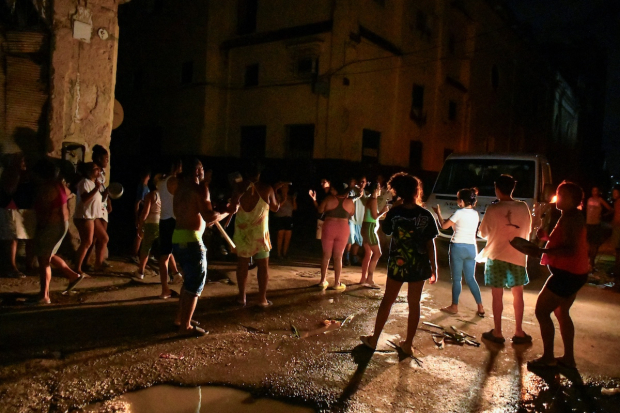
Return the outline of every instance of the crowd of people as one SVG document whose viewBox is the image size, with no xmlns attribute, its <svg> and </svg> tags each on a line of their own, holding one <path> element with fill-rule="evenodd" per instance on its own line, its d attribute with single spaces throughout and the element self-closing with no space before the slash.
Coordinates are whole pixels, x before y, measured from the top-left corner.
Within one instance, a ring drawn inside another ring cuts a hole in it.
<svg viewBox="0 0 620 413">
<path fill-rule="evenodd" d="M 476 188 L 462 188 L 456 195 L 458 209 L 447 218 L 438 206 L 432 206 L 433 214 L 422 202 L 422 181 L 411 174 L 400 172 L 385 180 L 381 175 L 370 185 L 366 176 L 355 179 L 322 179 L 319 191 L 310 190 L 309 194 L 317 211 L 317 236 L 322 245 L 321 274 L 316 288 L 343 291 L 348 287 L 341 280 L 343 265 L 360 265 L 360 284 L 363 288 L 380 289 L 375 279 L 375 271 L 382 253 L 382 245 L 389 241 L 385 291 L 376 318 L 373 334 L 360 337 L 365 346 L 375 349 L 402 286 L 407 283 L 409 309 L 407 335 L 400 345 L 405 353 L 413 354 L 413 343 L 420 317 L 420 302 L 425 282 L 437 283 L 438 275 L 435 242 L 440 230 L 453 229 L 449 252 L 449 262 L 452 281 L 452 302 L 440 310 L 450 314 L 459 314 L 459 301 L 464 277 L 477 305 L 476 315 L 484 318 L 486 314 L 475 272 L 476 262 L 484 262 L 484 283 L 491 287 L 494 328 L 481 336 L 488 341 L 500 344 L 505 343 L 502 322 L 504 289 L 511 289 L 515 316 L 513 344 L 524 344 L 533 341 L 522 327 L 524 309 L 523 288 L 529 283 L 525 254 L 540 258 L 551 274 L 538 297 L 535 314 L 539 322 L 544 349 L 543 356 L 529 363 L 531 367 L 576 366 L 573 351 L 574 329 L 569 310 L 595 264 L 594 258 L 601 243 L 601 218 L 603 209 L 615 211 L 613 241 L 620 252 L 620 201 L 611 207 L 595 188 L 586 203 L 586 216 L 580 211 L 583 199 L 583 190 L 574 183 L 564 182 L 558 186 L 556 207 L 561 214 L 552 230 L 538 229 L 537 238 L 546 242 L 545 247 L 529 246 L 518 249 L 511 244 L 515 238 L 530 239 L 532 216 L 526 203 L 511 198 L 517 183 L 513 177 L 504 174 L 495 181 L 496 201 L 487 207 L 482 220 L 476 209 L 478 193 Z M 137 231 L 132 248 L 138 267 L 132 276 L 142 280 L 154 248 L 161 282 L 161 300 L 174 296 L 170 283 L 182 283 L 176 324 L 183 335 L 202 335 L 207 334 L 192 317 L 207 279 L 207 250 L 203 238 L 206 227 L 226 227 L 234 218 L 234 252 L 237 257 L 237 305 L 247 306 L 246 290 L 250 265 L 256 265 L 259 291 L 255 305 L 268 308 L 269 258 L 272 249 L 269 218 L 275 231 L 277 259 L 287 260 L 293 227 L 293 214 L 297 209 L 297 198 L 288 181 L 270 185 L 261 181 L 261 169 L 252 163 L 233 182 L 233 189 L 221 208 L 215 208 L 210 195 L 211 170 L 206 171 L 199 160 L 188 163 L 173 162 L 167 175 L 152 175 L 147 169 L 141 173 L 133 212 Z M 39 160 L 29 174 L 23 155 L 15 155 L 0 179 L 0 236 L 6 248 L 9 277 L 23 277 L 16 264 L 17 240 L 26 240 L 26 255 L 29 267 L 37 257 L 41 287 L 39 303 L 51 303 L 49 290 L 53 264 L 69 281 L 66 291 L 73 290 L 88 274 L 84 271 L 100 271 L 112 265 L 107 262 L 107 224 L 112 205 L 105 175 L 110 155 L 102 146 L 95 146 L 92 161 L 81 165 L 81 178 L 74 185 L 63 180 L 56 165 L 49 159 Z M 73 196 L 77 197 L 73 221 L 79 233 L 79 245 L 70 266 L 57 253 L 68 230 L 70 217 L 67 201 Z M 565 350 L 563 357 L 554 358 L 554 330 L 551 313 L 558 319 Z M 95 249 L 95 267 L 87 267 L 89 253 Z M 478 236 L 487 240 L 482 252 L 477 250 Z M 327 281 L 330 261 L 333 265 L 333 282 Z M 615 189 L 613 199 L 620 199 L 620 190 Z"/>
</svg>

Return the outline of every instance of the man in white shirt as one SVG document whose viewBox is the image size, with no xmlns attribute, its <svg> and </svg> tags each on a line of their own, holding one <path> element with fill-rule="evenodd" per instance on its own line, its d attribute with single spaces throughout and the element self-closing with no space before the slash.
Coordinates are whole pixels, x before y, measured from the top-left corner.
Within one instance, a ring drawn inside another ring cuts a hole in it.
<svg viewBox="0 0 620 413">
<path fill-rule="evenodd" d="M 481 335 L 486 339 L 500 344 L 505 342 L 502 332 L 503 288 L 510 288 L 512 292 L 516 326 L 512 342 L 517 345 L 531 342 L 532 338 L 523 331 L 522 324 L 524 307 L 523 296 L 523 286 L 529 283 L 526 267 L 526 256 L 511 246 L 509 242 L 517 236 L 528 240 L 531 228 L 531 215 L 528 207 L 525 202 L 514 200 L 512 196 L 516 183 L 515 179 L 509 175 L 502 175 L 495 181 L 495 191 L 499 202 L 491 205 L 486 210 L 479 229 L 480 236 L 487 240 L 487 244 L 479 256 L 482 260 L 486 259 L 485 270 L 485 284 L 492 287 L 494 329 Z"/>
</svg>

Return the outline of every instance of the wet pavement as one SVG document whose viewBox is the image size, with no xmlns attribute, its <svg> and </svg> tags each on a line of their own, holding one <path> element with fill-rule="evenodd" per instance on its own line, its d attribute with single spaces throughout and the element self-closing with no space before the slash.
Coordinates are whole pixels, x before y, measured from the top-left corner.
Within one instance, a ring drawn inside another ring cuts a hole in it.
<svg viewBox="0 0 620 413">
<path fill-rule="evenodd" d="M 617 288 L 586 286 L 580 293 L 572 311 L 576 329 L 576 354 L 579 370 L 553 369 L 535 374 L 526 369 L 525 362 L 540 354 L 542 347 L 534 313 L 536 295 L 544 282 L 544 277 L 535 278 L 526 289 L 524 329 L 535 338 L 532 345 L 493 344 L 480 339 L 481 333 L 492 328 L 490 289 L 481 288 L 488 316 L 482 319 L 475 315 L 475 304 L 466 286 L 461 297 L 460 313 L 454 317 L 437 310 L 450 302 L 450 277 L 445 265 L 441 267 L 439 284 L 426 286 L 422 304 L 422 319 L 454 331 L 451 326 L 472 336 L 481 346 L 446 341 L 442 350 L 432 341 L 437 328 L 422 324 L 414 342 L 417 360 L 407 357 L 394 344 L 404 337 L 407 318 L 406 292 L 397 299 L 376 353 L 359 344 L 359 335 L 371 333 L 382 292 L 357 286 L 360 267 L 347 267 L 342 276 L 348 287 L 346 292 L 320 291 L 312 286 L 319 281 L 318 258 L 298 256 L 287 262 L 271 262 L 269 297 L 275 305 L 265 309 L 250 305 L 244 309 L 235 304 L 234 264 L 221 262 L 209 266 L 212 282 L 208 284 L 194 316 L 210 335 L 190 339 L 177 337 L 173 323 L 178 301 L 157 299 L 160 289 L 157 278 L 149 275 L 142 282 L 129 278 L 136 265 L 115 261 L 111 271 L 88 278 L 70 295 L 60 295 L 67 282 L 57 278 L 52 283 L 52 306 L 30 305 L 30 296 L 39 289 L 37 277 L 18 280 L 0 278 L 0 412 L 120 412 L 153 411 L 139 400 L 163 400 L 157 408 L 165 408 L 164 401 L 177 400 L 172 411 L 180 411 L 185 401 L 190 411 L 294 411 L 286 402 L 303 411 L 377 412 L 609 412 L 620 411 L 620 395 L 603 396 L 600 389 L 620 387 L 620 322 L 620 294 Z M 511 294 L 505 294 L 504 336 L 511 337 L 514 319 Z M 385 264 L 379 264 L 377 282 L 385 284 Z M 250 303 L 257 288 L 255 278 L 250 282 Z M 563 354 L 559 332 L 556 337 L 557 354 Z"/>
</svg>

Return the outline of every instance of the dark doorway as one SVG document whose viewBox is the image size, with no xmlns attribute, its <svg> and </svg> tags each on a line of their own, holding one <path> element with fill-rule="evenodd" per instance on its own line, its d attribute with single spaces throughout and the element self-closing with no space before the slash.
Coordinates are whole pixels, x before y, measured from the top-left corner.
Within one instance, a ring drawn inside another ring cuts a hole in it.
<svg viewBox="0 0 620 413">
<path fill-rule="evenodd" d="M 418 141 L 410 141 L 409 156 L 409 168 L 413 170 L 421 170 L 422 154 L 423 146 L 422 142 Z"/>
<path fill-rule="evenodd" d="M 372 163 L 377 164 L 379 161 L 379 153 L 381 133 L 377 131 L 375 131 L 368 129 L 363 129 L 362 156 L 362 162 L 368 163 Z"/>
<path fill-rule="evenodd" d="M 295 124 L 293 125 L 287 125 L 286 130 L 288 145 L 288 152 L 287 154 L 289 158 L 298 159 L 300 158 L 305 159 L 313 159 L 314 143 L 315 124 Z"/>
<path fill-rule="evenodd" d="M 261 159 L 265 158 L 266 148 L 266 125 L 258 125 L 256 126 L 245 126 L 241 127 L 241 139 L 240 158 L 246 158 Z"/>
</svg>

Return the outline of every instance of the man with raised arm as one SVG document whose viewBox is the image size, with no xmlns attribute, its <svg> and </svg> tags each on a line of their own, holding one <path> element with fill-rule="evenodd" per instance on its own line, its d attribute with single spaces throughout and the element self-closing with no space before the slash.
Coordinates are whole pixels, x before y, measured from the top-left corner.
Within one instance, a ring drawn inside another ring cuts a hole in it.
<svg viewBox="0 0 620 413">
<path fill-rule="evenodd" d="M 202 184 L 204 177 L 204 170 L 200 161 L 195 160 L 191 168 L 181 176 L 174 198 L 173 207 L 176 218 L 176 224 L 172 239 L 174 252 L 184 273 L 184 280 L 180 298 L 179 311 L 175 322 L 179 327 L 179 334 L 186 335 L 203 335 L 208 334 L 205 330 L 194 325 L 192 318 L 199 297 L 207 280 L 207 263 L 206 248 L 202 240 L 202 236 L 206 226 L 222 219 L 228 215 L 236 212 L 238 205 L 229 205 L 226 212 L 219 213 L 212 210 L 209 194 L 207 186 Z"/>
</svg>

